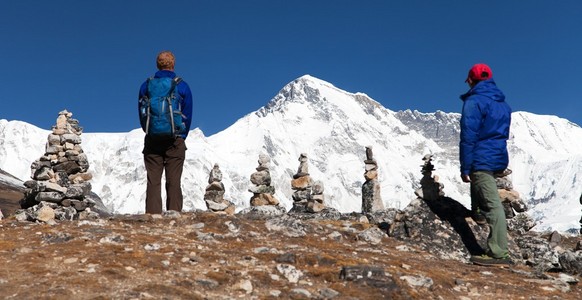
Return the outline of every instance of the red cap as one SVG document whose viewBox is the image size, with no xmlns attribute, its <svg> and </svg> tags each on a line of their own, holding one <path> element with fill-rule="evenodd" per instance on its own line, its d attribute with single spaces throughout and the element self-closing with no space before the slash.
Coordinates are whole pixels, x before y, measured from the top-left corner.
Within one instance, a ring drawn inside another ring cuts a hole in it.
<svg viewBox="0 0 582 300">
<path fill-rule="evenodd" d="M 467 79 L 464 81 L 467 82 L 469 78 L 475 81 L 479 81 L 486 80 L 492 78 L 492 72 L 489 66 L 485 64 L 481 63 L 479 64 L 475 64 L 469 71 Z"/>
</svg>

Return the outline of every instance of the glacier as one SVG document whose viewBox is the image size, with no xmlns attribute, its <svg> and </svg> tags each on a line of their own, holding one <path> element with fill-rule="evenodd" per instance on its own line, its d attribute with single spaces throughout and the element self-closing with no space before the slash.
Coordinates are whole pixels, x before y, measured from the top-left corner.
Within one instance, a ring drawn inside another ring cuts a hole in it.
<svg viewBox="0 0 582 300">
<path fill-rule="evenodd" d="M 290 182 L 299 165 L 298 159 L 301 153 L 306 153 L 309 159 L 309 169 L 311 177 L 324 183 L 325 204 L 344 212 L 359 212 L 361 208 L 361 187 L 364 181 L 365 146 L 371 146 L 378 164 L 382 198 L 386 207 L 403 208 L 415 197 L 414 190 L 420 186 L 422 158 L 426 153 L 434 155 L 435 174 L 444 185 L 444 194 L 470 207 L 469 186 L 460 181 L 458 158 L 459 114 L 442 112 L 422 113 L 415 110 L 392 111 L 363 93 L 353 93 L 342 90 L 325 81 L 309 75 L 305 75 L 287 84 L 263 107 L 244 116 L 223 131 L 208 137 L 198 128 L 191 131 L 186 142 L 187 150 L 182 182 L 184 198 L 184 210 L 206 209 L 203 197 L 209 173 L 214 164 L 218 164 L 223 174 L 223 182 L 226 188 L 225 198 L 233 202 L 239 211 L 250 205 L 250 175 L 256 170 L 259 153 L 267 154 L 271 159 L 271 177 L 276 190 L 275 196 L 287 210 L 292 206 L 292 192 Z M 579 200 L 582 190 L 579 180 L 582 175 L 582 127 L 556 116 L 538 115 L 526 112 L 514 112 L 512 116 L 511 135 L 508 145 L 512 183 L 530 208 L 528 212 L 538 223 L 534 230 L 578 231 L 581 207 Z M 113 212 L 125 214 L 144 213 L 145 204 L 146 176 L 141 154 L 144 134 L 140 128 L 126 133 L 82 133 L 82 146 L 89 159 L 93 190 Z M 30 179 L 30 164 L 43 154 L 49 130 L 39 128 L 25 122 L 0 120 L 0 168 L 24 181 Z"/>
</svg>

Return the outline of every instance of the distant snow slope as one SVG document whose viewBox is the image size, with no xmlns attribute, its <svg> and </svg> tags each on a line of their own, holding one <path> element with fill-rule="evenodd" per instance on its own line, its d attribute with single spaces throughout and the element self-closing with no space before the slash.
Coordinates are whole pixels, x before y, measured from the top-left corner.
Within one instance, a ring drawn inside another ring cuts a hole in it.
<svg viewBox="0 0 582 300">
<path fill-rule="evenodd" d="M 287 209 L 292 206 L 290 182 L 299 165 L 298 158 L 301 153 L 307 153 L 309 160 L 309 170 L 312 177 L 324 183 L 326 204 L 343 212 L 360 211 L 366 146 L 372 146 L 375 158 L 379 165 L 379 178 L 382 189 L 382 199 L 388 207 L 404 208 L 414 197 L 414 190 L 420 185 L 422 157 L 429 153 L 435 156 L 436 173 L 445 186 L 445 194 L 469 206 L 468 185 L 460 182 L 458 158 L 459 113 L 423 113 L 408 110 L 394 113 L 363 93 L 349 93 L 319 79 L 306 75 L 289 83 L 264 107 L 243 117 L 222 132 L 206 138 L 199 129 L 192 130 L 186 142 L 188 148 L 183 176 L 184 207 L 187 211 L 196 208 L 205 209 L 203 197 L 210 169 L 217 163 L 223 172 L 223 182 L 227 189 L 226 198 L 234 202 L 239 210 L 248 206 L 251 195 L 247 190 L 260 153 L 268 154 L 271 158 L 271 174 L 277 197 Z M 542 116 L 524 112 L 514 112 L 509 145 L 511 174 L 515 188 L 530 205 L 530 214 L 540 222 L 536 230 L 566 230 L 579 227 L 580 209 L 579 199 L 582 189 L 578 181 L 582 175 L 582 129 L 577 125 L 554 116 Z M 140 128 L 127 133 L 84 133 L 82 146 L 89 158 L 93 189 L 110 209 L 119 213 L 139 213 L 144 211 L 145 191 L 145 171 L 142 160 L 143 134 Z M 43 155 L 48 132 L 23 122 L 0 120 L 0 168 L 24 180 L 29 180 L 31 162 Z"/>
</svg>

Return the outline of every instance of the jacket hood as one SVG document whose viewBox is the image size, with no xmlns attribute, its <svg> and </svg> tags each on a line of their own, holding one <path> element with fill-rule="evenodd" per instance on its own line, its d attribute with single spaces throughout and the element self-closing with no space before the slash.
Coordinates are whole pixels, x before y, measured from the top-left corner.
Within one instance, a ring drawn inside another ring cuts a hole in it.
<svg viewBox="0 0 582 300">
<path fill-rule="evenodd" d="M 466 93 L 460 96 L 461 100 L 466 100 L 469 96 L 474 95 L 479 95 L 487 97 L 495 101 L 502 102 L 505 100 L 505 96 L 501 90 L 497 87 L 495 82 L 493 79 L 489 79 L 477 83 L 477 84 Z"/>
</svg>

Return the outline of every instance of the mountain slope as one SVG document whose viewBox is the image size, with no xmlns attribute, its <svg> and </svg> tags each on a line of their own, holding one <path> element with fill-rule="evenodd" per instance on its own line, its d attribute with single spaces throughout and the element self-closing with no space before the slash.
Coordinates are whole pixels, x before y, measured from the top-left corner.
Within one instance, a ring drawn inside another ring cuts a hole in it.
<svg viewBox="0 0 582 300">
<path fill-rule="evenodd" d="M 226 190 L 225 198 L 234 202 L 239 210 L 248 206 L 251 195 L 248 191 L 250 175 L 256 170 L 259 153 L 269 154 L 271 161 L 271 174 L 277 197 L 287 209 L 292 206 L 290 181 L 297 170 L 299 154 L 306 153 L 309 159 L 309 171 L 313 179 L 324 182 L 326 203 L 342 212 L 360 211 L 361 207 L 361 187 L 363 183 L 365 147 L 371 145 L 379 167 L 379 179 L 382 189 L 382 199 L 387 207 L 402 208 L 414 198 L 414 190 L 419 186 L 421 159 L 425 154 L 434 154 L 436 170 L 448 196 L 464 204 L 469 205 L 468 186 L 460 181 L 458 169 L 458 126 L 459 114 L 439 112 L 426 114 L 415 111 L 392 112 L 363 93 L 349 93 L 311 76 L 305 75 L 289 83 L 264 107 L 243 117 L 222 132 L 206 138 L 199 129 L 192 130 L 186 142 L 188 148 L 183 176 L 184 206 L 186 210 L 205 209 L 203 197 L 210 170 L 214 164 L 220 165 Z M 540 223 L 538 230 L 555 229 L 563 231 L 579 227 L 580 210 L 578 200 L 582 189 L 576 180 L 582 176 L 582 129 L 577 125 L 556 117 L 536 115 L 517 111 L 513 116 L 509 145 L 512 177 L 515 187 L 529 203 L 532 208 L 531 213 Z M 110 209 L 119 213 L 143 213 L 145 194 L 145 171 L 142 160 L 143 134 L 140 129 L 126 133 L 84 133 L 82 146 L 89 159 L 93 189 Z M 30 163 L 42 155 L 48 131 L 17 121 L 0 120 L 0 167 L 23 180 L 28 180 Z"/>
</svg>

